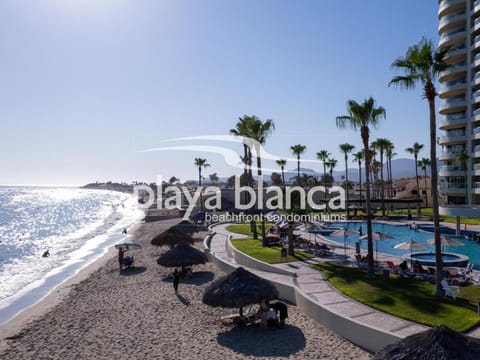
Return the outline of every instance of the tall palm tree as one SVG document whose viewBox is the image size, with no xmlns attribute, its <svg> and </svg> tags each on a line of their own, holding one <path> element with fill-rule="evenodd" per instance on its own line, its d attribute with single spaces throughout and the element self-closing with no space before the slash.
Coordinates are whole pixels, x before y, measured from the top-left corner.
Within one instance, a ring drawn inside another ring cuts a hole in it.
<svg viewBox="0 0 480 360">
<path fill-rule="evenodd" d="M 326 166 L 327 168 L 326 163 L 328 159 L 328 158 L 331 154 L 326 150 L 322 150 L 318 152 L 317 153 L 317 159 L 323 162 L 323 173 L 324 171 L 323 180 L 323 185 L 326 189 Z M 327 193 L 325 190 L 324 195 L 324 199 L 326 205 L 327 202 Z"/>
<path fill-rule="evenodd" d="M 341 151 L 344 155 L 345 163 L 345 180 L 346 188 L 345 186 L 346 192 L 346 203 L 347 219 L 349 216 L 349 190 L 348 169 L 348 154 L 352 152 L 355 147 L 354 145 L 347 143 L 343 143 L 345 144 L 340 144 L 339 147 Z"/>
<path fill-rule="evenodd" d="M 364 153 L 363 151 L 359 151 L 354 154 L 353 155 L 353 161 L 358 163 L 359 173 L 359 181 L 360 195 L 360 199 L 362 199 L 362 167 L 361 165 L 364 158 Z"/>
<path fill-rule="evenodd" d="M 384 154 L 391 143 L 388 139 L 383 138 L 378 138 L 374 143 L 373 141 L 372 146 L 378 150 L 379 150 L 380 154 L 380 173 L 381 189 L 382 211 L 382 216 L 385 216 L 385 202 L 384 181 L 384 175 L 383 171 L 384 165 Z"/>
<path fill-rule="evenodd" d="M 428 196 L 427 177 L 427 167 L 431 165 L 430 159 L 426 158 L 422 158 L 422 159 L 418 161 L 417 166 L 421 168 L 423 170 L 424 174 L 424 183 L 426 196 L 425 199 L 425 204 L 428 209 Z"/>
<path fill-rule="evenodd" d="M 465 195 L 465 205 L 469 204 L 468 191 L 468 180 L 467 175 L 468 165 L 468 161 L 470 157 L 468 153 L 464 150 L 455 155 L 455 160 L 459 162 L 463 172 L 464 172 Z"/>
<path fill-rule="evenodd" d="M 263 180 L 262 175 L 261 152 L 261 148 L 266 142 L 267 137 L 272 133 L 275 128 L 273 120 L 269 119 L 264 122 L 260 119 L 254 115 L 253 115 L 248 123 L 248 132 L 253 140 L 257 141 L 252 144 L 255 149 L 257 160 L 257 199 L 261 198 L 260 197 L 258 192 L 263 191 L 263 183 L 262 184 L 262 191 L 260 184 Z M 262 217 L 261 226 L 262 238 L 262 242 L 263 246 L 266 246 L 266 242 L 265 223 L 263 215 Z M 265 205 L 262 203 L 262 212 Z M 262 199 L 264 198 L 262 195 Z"/>
<path fill-rule="evenodd" d="M 435 50 L 432 41 L 422 38 L 420 42 L 407 50 L 405 57 L 401 57 L 393 62 L 392 67 L 402 71 L 405 75 L 396 76 L 390 81 L 389 85 L 398 85 L 406 89 L 413 89 L 418 84 L 422 85 L 423 91 L 422 96 L 428 101 L 429 109 L 430 143 L 431 179 L 433 216 L 436 259 L 436 286 L 435 295 L 439 297 L 443 296 L 443 290 L 441 284 L 443 273 L 443 266 L 442 262 L 439 223 L 438 192 L 438 178 L 436 154 L 436 120 L 435 99 L 437 92 L 434 83 L 441 72 L 452 66 L 445 61 L 450 48 L 448 47 L 440 48 Z"/>
<path fill-rule="evenodd" d="M 306 146 L 299 144 L 289 147 L 293 155 L 297 157 L 297 178 L 300 182 L 300 158 L 302 154 L 307 150 Z"/>
<path fill-rule="evenodd" d="M 365 163 L 366 169 L 370 169 L 370 161 L 369 138 L 370 126 L 376 127 L 381 118 L 386 118 L 386 110 L 382 107 L 375 107 L 375 100 L 371 97 L 360 104 L 353 100 L 348 100 L 347 107 L 349 113 L 350 114 L 336 117 L 337 126 L 342 128 L 347 126 L 348 123 L 355 130 L 360 129 L 361 136 L 363 144 L 365 157 Z M 368 278 L 372 279 L 375 277 L 373 255 L 372 225 L 371 218 L 370 187 L 368 176 L 367 176 L 365 181 L 366 185 L 366 199 L 367 221 L 368 256 Z"/>
<path fill-rule="evenodd" d="M 335 168 L 338 161 L 336 159 L 332 158 L 330 158 L 326 163 L 329 170 L 330 178 L 332 182 L 331 186 L 333 186 L 334 181 L 333 174 L 333 169 Z"/>
<path fill-rule="evenodd" d="M 284 170 L 287 163 L 288 162 L 284 159 L 278 159 L 280 160 L 276 160 L 276 164 L 281 168 L 282 179 L 282 183 L 285 190 L 285 181 Z"/>
<path fill-rule="evenodd" d="M 414 160 L 416 177 L 416 186 L 417 196 L 416 194 L 417 202 L 417 215 L 421 215 L 421 209 L 419 199 L 420 199 L 419 188 L 418 167 L 417 165 L 418 161 L 418 156 L 419 152 L 423 149 L 424 145 L 417 142 L 415 142 L 412 147 L 407 148 L 405 149 L 406 151 L 414 156 Z"/>
<path fill-rule="evenodd" d="M 236 124 L 235 128 L 229 130 L 230 134 L 243 138 L 244 155 L 242 159 L 244 163 L 244 177 L 246 182 L 248 186 L 252 186 L 251 182 L 252 176 L 251 170 L 252 160 L 251 149 L 249 145 L 248 140 L 251 136 L 249 126 L 249 124 L 252 120 L 250 116 L 244 115 L 243 117 L 239 118 Z M 247 199 L 244 200 L 247 201 Z"/>
<path fill-rule="evenodd" d="M 195 158 L 194 161 L 194 166 L 198 167 L 198 180 L 199 188 L 201 188 L 202 178 L 202 168 L 206 168 L 210 167 L 210 164 L 208 164 L 207 160 L 202 158 Z M 203 204 L 202 191 L 200 192 L 200 196 L 201 210 L 203 211 L 204 209 Z"/>
<path fill-rule="evenodd" d="M 386 150 L 386 154 L 387 158 L 389 183 L 390 187 L 389 190 L 389 197 L 393 199 L 393 183 L 392 164 L 392 158 L 397 155 L 394 151 L 394 144 L 390 142 L 390 143 Z"/>
</svg>

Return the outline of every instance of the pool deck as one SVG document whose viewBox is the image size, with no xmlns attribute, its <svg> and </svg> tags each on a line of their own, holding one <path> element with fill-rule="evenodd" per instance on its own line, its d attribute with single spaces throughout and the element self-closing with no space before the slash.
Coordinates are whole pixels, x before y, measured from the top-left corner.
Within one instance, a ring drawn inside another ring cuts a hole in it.
<svg viewBox="0 0 480 360">
<path fill-rule="evenodd" d="M 243 236 L 226 231 L 227 224 L 219 224 L 211 229 L 215 232 L 210 241 L 210 256 L 227 271 L 242 266 L 261 277 L 269 280 L 281 287 L 281 294 L 287 294 L 288 300 L 298 306 L 308 315 L 352 342 L 372 352 L 376 352 L 383 346 L 408 336 L 429 329 L 426 326 L 390 315 L 364 305 L 342 294 L 330 284 L 322 273 L 311 268 L 312 264 L 324 261 L 336 261 L 340 262 L 344 260 L 344 248 L 337 243 L 320 236 L 322 241 L 330 244 L 336 255 L 329 258 L 314 258 L 310 260 L 270 265 L 270 270 L 257 266 L 259 262 L 251 258 L 245 263 L 233 254 L 228 245 L 230 236 L 238 238 Z M 382 261 L 389 260 L 398 263 L 401 257 L 380 253 L 377 260 Z M 347 251 L 347 258 L 354 264 L 355 249 L 349 247 Z M 480 326 L 467 334 L 480 339 Z M 403 225 L 414 222 L 418 224 L 423 222 L 413 221 L 397 222 L 385 221 L 385 223 Z M 469 225 L 469 229 L 480 231 L 480 225 Z M 305 233 L 305 239 L 311 234 Z M 362 254 L 366 254 L 366 250 L 362 250 Z M 441 225 L 453 226 L 445 223 Z M 295 272 L 295 276 L 290 275 Z M 476 271 L 479 276 L 480 272 Z"/>
</svg>

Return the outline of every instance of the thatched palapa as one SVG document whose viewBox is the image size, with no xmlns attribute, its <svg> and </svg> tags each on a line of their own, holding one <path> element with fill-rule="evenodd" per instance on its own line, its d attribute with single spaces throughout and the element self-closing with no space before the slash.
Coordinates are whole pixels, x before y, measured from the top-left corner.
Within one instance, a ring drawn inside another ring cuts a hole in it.
<svg viewBox="0 0 480 360">
<path fill-rule="evenodd" d="M 201 251 L 195 248 L 190 245 L 185 241 L 181 241 L 180 243 L 161 255 L 157 261 L 158 264 L 167 267 L 175 267 L 188 266 L 200 264 L 203 264 L 208 261 L 207 255 Z"/>
<path fill-rule="evenodd" d="M 189 235 L 179 230 L 175 225 L 164 232 L 152 239 L 151 242 L 152 245 L 163 246 L 167 245 L 172 246 L 178 244 L 183 240 L 184 240 L 191 244 L 194 244 L 194 239 Z"/>
<path fill-rule="evenodd" d="M 215 307 L 240 308 L 247 305 L 260 303 L 263 298 L 271 299 L 277 299 L 279 295 L 277 288 L 270 282 L 257 276 L 241 267 L 238 267 L 235 271 L 216 280 L 205 290 L 202 300 L 205 304 L 210 305 Z"/>
<path fill-rule="evenodd" d="M 423 332 L 412 335 L 405 338 L 396 343 L 388 345 L 379 351 L 373 359 L 380 360 L 414 360 L 419 359 L 426 360 L 430 359 L 441 360 L 455 360 L 459 359 L 466 360 L 476 360 L 480 359 L 480 340 L 456 332 L 444 326 L 438 326 Z"/>
</svg>

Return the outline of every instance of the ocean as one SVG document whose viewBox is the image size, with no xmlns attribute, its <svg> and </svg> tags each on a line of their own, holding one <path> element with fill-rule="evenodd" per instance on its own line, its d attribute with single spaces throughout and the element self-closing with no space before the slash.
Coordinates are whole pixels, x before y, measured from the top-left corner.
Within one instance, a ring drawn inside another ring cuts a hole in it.
<svg viewBox="0 0 480 360">
<path fill-rule="evenodd" d="M 86 266 L 105 254 L 108 248 L 124 239 L 123 228 L 129 228 L 145 214 L 137 206 L 137 201 L 130 194 L 101 190 L 91 190 L 68 187 L 14 187 L 0 186 L 0 324 L 6 322 L 23 309 L 32 305 L 51 292 L 54 288 Z M 49 257 L 42 256 L 48 249 Z"/>
</svg>

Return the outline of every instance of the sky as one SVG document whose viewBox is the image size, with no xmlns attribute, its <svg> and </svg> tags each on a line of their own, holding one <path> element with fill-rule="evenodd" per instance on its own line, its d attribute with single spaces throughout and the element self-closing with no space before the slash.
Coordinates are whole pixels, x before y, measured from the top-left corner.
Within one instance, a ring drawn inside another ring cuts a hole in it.
<svg viewBox="0 0 480 360">
<path fill-rule="evenodd" d="M 236 153 L 242 153 L 242 144 L 211 137 L 228 135 L 240 117 L 246 114 L 274 120 L 275 130 L 267 140 L 265 150 L 274 157 L 291 159 L 291 145 L 306 145 L 305 160 L 315 160 L 317 151 L 327 149 L 338 162 L 336 171 L 346 167 L 337 145 L 347 142 L 361 149 L 360 132 L 336 127 L 336 116 L 347 114 L 346 102 L 350 99 L 360 102 L 371 96 L 386 110 L 387 117 L 369 134 L 372 141 L 382 136 L 394 142 L 397 158 L 410 157 L 404 150 L 417 142 L 426 145 L 420 157 L 429 157 L 428 105 L 421 97 L 421 88 L 408 92 L 387 85 L 397 73 L 389 65 L 425 36 L 438 44 L 438 0 L 344 0 L 340 1 L 226 0 L 1 0 L 0 7 L 0 184 L 83 184 L 96 181 L 151 182 L 175 176 L 183 181 L 197 178 L 197 169 L 193 164 L 195 157 L 206 158 L 210 166 L 204 173 L 227 177 L 241 172 L 241 167 L 208 147 L 226 148 Z M 321 171 L 321 163 L 307 162 L 302 166 Z M 264 166 L 275 170 L 274 161 L 265 160 Z M 211 139 L 177 140 L 200 135 Z M 288 161 L 287 169 L 296 169 L 296 161 Z M 349 160 L 349 168 L 357 166 Z"/>
</svg>

